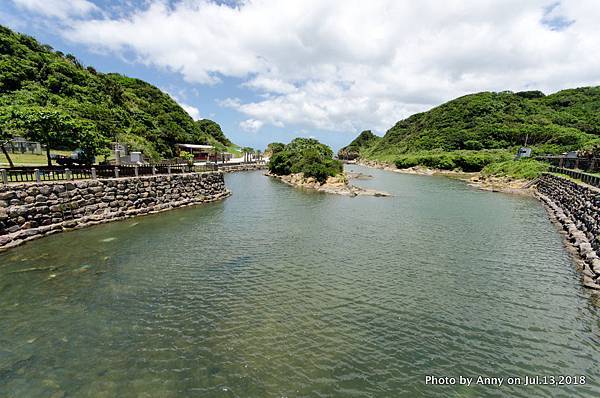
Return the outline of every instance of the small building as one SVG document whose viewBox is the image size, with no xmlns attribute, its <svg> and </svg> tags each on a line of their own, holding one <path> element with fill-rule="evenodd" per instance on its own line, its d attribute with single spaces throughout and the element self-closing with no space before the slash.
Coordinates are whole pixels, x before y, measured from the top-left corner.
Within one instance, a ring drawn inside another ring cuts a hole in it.
<svg viewBox="0 0 600 398">
<path fill-rule="evenodd" d="M 212 158 L 214 161 L 214 147 L 210 145 L 190 144 L 176 144 L 176 153 L 178 157 L 181 151 L 185 151 L 192 154 L 194 157 L 194 161 L 208 161 Z"/>
<path fill-rule="evenodd" d="M 532 149 L 527 147 L 520 147 L 516 155 L 515 159 L 527 158 L 531 157 L 531 155 Z"/>
</svg>

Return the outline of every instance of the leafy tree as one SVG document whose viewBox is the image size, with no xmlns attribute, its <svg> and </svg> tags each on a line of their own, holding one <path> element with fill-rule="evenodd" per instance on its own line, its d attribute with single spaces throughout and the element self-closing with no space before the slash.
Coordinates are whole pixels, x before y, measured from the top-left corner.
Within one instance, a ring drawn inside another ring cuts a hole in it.
<svg viewBox="0 0 600 398">
<path fill-rule="evenodd" d="M 285 147 L 285 144 L 278 142 L 274 142 L 268 144 L 266 149 L 264 153 L 266 157 L 267 156 L 270 157 L 279 152 L 283 151 Z"/>
<path fill-rule="evenodd" d="M 206 119 L 202 119 L 195 122 L 201 132 L 205 133 L 219 142 L 226 146 L 233 144 L 225 135 L 222 130 L 220 125 L 212 120 Z"/>
<path fill-rule="evenodd" d="M 213 147 L 213 151 L 215 158 L 215 164 L 219 162 L 217 161 L 220 155 L 222 159 L 222 163 L 225 163 L 225 159 L 223 155 L 223 153 L 227 150 L 226 146 L 219 142 L 212 143 Z"/>
<path fill-rule="evenodd" d="M 248 162 L 249 160 L 249 155 L 253 153 L 254 151 L 254 149 L 250 147 L 245 147 L 241 148 L 241 150 L 244 155 L 244 162 Z"/>
<path fill-rule="evenodd" d="M 67 55 L 39 43 L 31 37 L 16 33 L 0 25 L 0 112 L 3 108 L 40 106 L 49 108 L 70 116 L 71 121 L 78 121 L 81 126 L 87 126 L 107 140 L 120 141 L 125 137 L 130 142 L 135 143 L 148 156 L 154 158 L 173 156 L 175 143 L 211 144 L 216 142 L 229 143 L 218 124 L 207 119 L 196 122 L 168 95 L 144 81 L 112 73 L 106 74 L 98 72 L 92 67 L 85 68 L 73 55 Z"/>
<path fill-rule="evenodd" d="M 351 160 L 355 159 L 359 157 L 361 152 L 367 149 L 377 143 L 380 139 L 382 138 L 373 134 L 371 130 L 366 130 L 361 132 L 358 137 L 354 140 L 347 146 L 343 148 L 338 151 L 338 158 L 347 160 Z"/>
<path fill-rule="evenodd" d="M 314 139 L 296 138 L 282 150 L 277 152 L 271 156 L 268 166 L 270 171 L 275 174 L 282 175 L 287 175 L 293 173 L 303 173 L 305 177 L 313 177 L 322 183 L 330 176 L 334 176 L 343 172 L 343 168 L 342 163 L 332 158 L 333 154 L 332 150 L 327 146 Z"/>
<path fill-rule="evenodd" d="M 33 107 L 20 107 L 14 108 L 10 116 L 14 125 L 23 130 L 25 137 L 31 140 L 40 142 L 45 144 L 48 166 L 51 166 L 50 149 L 59 147 L 80 148 L 84 154 L 91 158 L 104 148 L 105 148 L 108 142 L 95 131 L 93 125 L 74 119 L 60 111 L 43 107 L 35 106 Z"/>
<path fill-rule="evenodd" d="M 10 119 L 10 115 L 6 113 L 6 109 L 5 112 L 0 112 L 0 147 L 9 164 L 10 167 L 13 168 L 14 164 L 6 148 L 6 146 L 11 139 L 14 138 L 14 134 L 11 128 Z"/>
</svg>

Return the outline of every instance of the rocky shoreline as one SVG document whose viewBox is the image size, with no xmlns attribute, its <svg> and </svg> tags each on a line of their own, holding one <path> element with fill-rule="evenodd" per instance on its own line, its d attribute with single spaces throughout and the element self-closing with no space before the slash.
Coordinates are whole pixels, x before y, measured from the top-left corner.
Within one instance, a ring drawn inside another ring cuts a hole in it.
<svg viewBox="0 0 600 398">
<path fill-rule="evenodd" d="M 467 182 L 469 186 L 486 191 L 525 195 L 532 195 L 534 190 L 528 186 L 529 180 L 518 180 L 505 177 L 487 177 L 478 172 L 466 172 L 450 170 L 434 169 L 421 166 L 416 166 L 403 169 L 399 169 L 394 165 L 382 162 L 366 160 L 358 160 L 355 164 L 384 170 L 398 173 L 429 176 L 442 176 L 461 180 Z"/>
<path fill-rule="evenodd" d="M 600 223 L 597 218 L 600 213 L 600 190 L 594 187 L 574 182 L 552 174 L 545 173 L 536 184 L 537 188 L 535 195 L 544 205 L 551 219 L 559 228 L 564 237 L 565 245 L 573 255 L 578 265 L 578 269 L 582 274 L 582 282 L 585 287 L 600 291 L 600 259 L 598 255 L 600 251 L 600 243 L 596 237 L 600 237 Z"/>
<path fill-rule="evenodd" d="M 388 193 L 359 187 L 348 184 L 348 178 L 346 175 L 342 176 L 330 177 L 323 183 L 319 183 L 316 179 L 311 177 L 307 178 L 301 173 L 286 175 L 278 175 L 271 173 L 266 173 L 265 175 L 275 178 L 289 185 L 296 187 L 314 190 L 320 192 L 335 194 L 352 197 L 359 196 L 366 196 L 383 197 L 392 196 Z"/>
</svg>

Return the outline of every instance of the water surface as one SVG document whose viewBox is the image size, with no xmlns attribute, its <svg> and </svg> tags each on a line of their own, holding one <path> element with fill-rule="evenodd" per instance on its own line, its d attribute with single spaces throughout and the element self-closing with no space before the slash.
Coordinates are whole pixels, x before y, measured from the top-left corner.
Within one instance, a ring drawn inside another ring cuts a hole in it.
<svg viewBox="0 0 600 398">
<path fill-rule="evenodd" d="M 591 397 L 600 395 L 600 331 L 598 299 L 581 286 L 577 272 L 556 231 L 538 202 L 530 198 L 482 192 L 450 179 L 404 175 L 352 166 L 353 170 L 375 175 L 373 180 L 356 181 L 358 185 L 392 192 L 393 198 L 347 197 L 301 191 L 254 172 L 227 174 L 226 183 L 235 195 L 221 202 L 51 236 L 0 255 L 0 396 L 14 397 L 289 397 L 540 396 Z M 425 376 L 564 376 L 587 375 L 586 386 L 474 386 L 426 386 Z"/>
</svg>

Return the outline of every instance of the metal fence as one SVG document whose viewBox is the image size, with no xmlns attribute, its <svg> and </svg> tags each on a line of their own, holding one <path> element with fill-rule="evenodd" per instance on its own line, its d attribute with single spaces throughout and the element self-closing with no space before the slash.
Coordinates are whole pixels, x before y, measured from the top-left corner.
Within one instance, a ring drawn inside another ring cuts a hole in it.
<svg viewBox="0 0 600 398">
<path fill-rule="evenodd" d="M 561 168 L 570 169 L 575 169 L 592 172 L 600 171 L 600 158 L 577 157 L 555 156 L 542 156 L 534 158 L 537 160 L 544 161 L 549 163 L 553 166 Z"/>
<path fill-rule="evenodd" d="M 171 164 L 137 165 L 121 165 L 117 166 L 107 165 L 99 165 L 87 167 L 32 166 L 28 166 L 0 169 L 0 182 L 5 184 L 23 182 L 37 182 L 52 181 L 125 177 L 144 176 L 162 174 L 175 174 L 210 171 L 218 170 L 218 166 L 214 164 L 210 163 L 205 165 Z"/>
<path fill-rule="evenodd" d="M 563 174 L 575 179 L 581 180 L 583 182 L 596 187 L 600 187 L 600 176 L 586 173 L 581 171 L 553 166 L 549 166 L 549 171 L 555 173 Z"/>
</svg>

